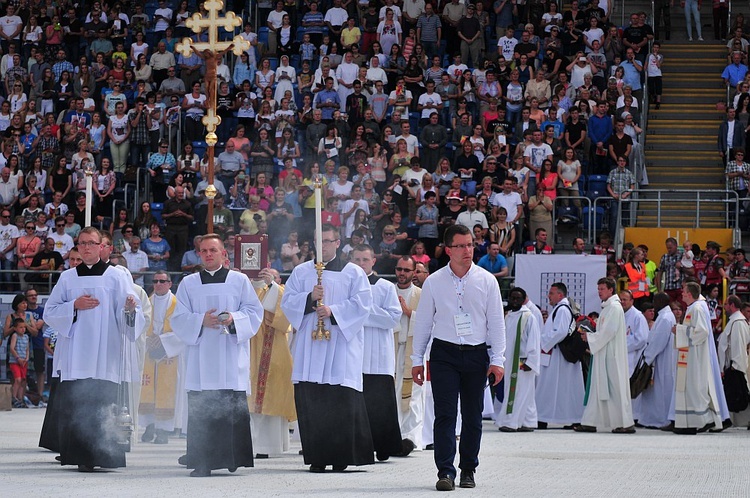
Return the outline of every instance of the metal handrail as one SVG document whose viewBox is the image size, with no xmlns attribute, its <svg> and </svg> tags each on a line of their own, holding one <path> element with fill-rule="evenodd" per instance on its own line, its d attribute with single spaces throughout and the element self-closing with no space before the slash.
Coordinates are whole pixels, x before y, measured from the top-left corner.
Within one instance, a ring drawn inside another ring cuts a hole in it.
<svg viewBox="0 0 750 498">
<path fill-rule="evenodd" d="M 739 196 L 735 191 L 731 190 L 712 189 L 700 191 L 685 189 L 650 189 L 646 190 L 634 189 L 629 189 L 631 196 L 621 201 L 631 205 L 631 213 L 635 202 L 646 203 L 656 203 L 657 227 L 661 228 L 662 216 L 662 203 L 666 201 L 669 202 L 695 202 L 696 206 L 695 228 L 700 228 L 700 222 L 701 204 L 721 204 L 726 206 L 728 210 L 733 208 L 734 214 L 735 226 L 737 224 L 739 215 Z M 663 194 L 680 194 L 683 193 L 691 195 L 680 198 L 663 199 Z M 644 199 L 635 196 L 641 193 L 656 194 L 656 199 Z M 726 198 L 721 199 L 709 199 L 700 197 L 707 194 L 720 194 Z M 725 228 L 736 228 L 730 226 L 730 217 L 725 216 Z M 618 225 L 621 218 L 621 213 L 618 213 Z M 631 222 L 635 220 L 631 216 Z"/>
</svg>

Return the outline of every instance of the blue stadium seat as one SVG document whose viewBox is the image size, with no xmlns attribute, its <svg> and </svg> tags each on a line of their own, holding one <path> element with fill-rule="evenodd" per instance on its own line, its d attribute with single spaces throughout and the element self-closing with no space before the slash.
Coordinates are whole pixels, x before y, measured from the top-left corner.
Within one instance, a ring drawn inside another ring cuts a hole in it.
<svg viewBox="0 0 750 498">
<path fill-rule="evenodd" d="M 202 159 L 206 152 L 207 148 L 207 144 L 203 141 L 195 141 L 193 142 L 192 142 L 194 153 L 196 154 Z"/>
<path fill-rule="evenodd" d="M 587 187 L 586 187 L 589 191 L 596 190 L 606 192 L 607 179 L 607 175 L 589 175 L 587 179 Z"/>
<path fill-rule="evenodd" d="M 597 207 L 594 209 L 590 209 L 589 207 L 585 207 L 582 209 L 583 215 L 583 219 L 587 226 L 591 226 L 595 231 L 601 231 L 604 218 L 605 210 L 603 207 Z M 592 212 L 593 211 L 594 220 L 591 220 Z"/>
<path fill-rule="evenodd" d="M 263 26 L 258 29 L 258 43 L 262 43 L 266 47 L 268 47 L 269 39 L 269 29 L 267 26 Z"/>
<path fill-rule="evenodd" d="M 159 203 L 153 202 L 155 203 L 151 203 L 151 212 L 153 217 L 157 220 L 160 225 L 163 225 L 162 214 L 164 207 L 163 203 Z"/>
</svg>

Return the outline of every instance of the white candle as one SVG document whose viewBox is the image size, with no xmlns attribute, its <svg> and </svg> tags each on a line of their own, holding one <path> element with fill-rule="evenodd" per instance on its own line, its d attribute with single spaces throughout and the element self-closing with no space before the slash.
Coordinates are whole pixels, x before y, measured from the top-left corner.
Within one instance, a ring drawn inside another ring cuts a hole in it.
<svg viewBox="0 0 750 498">
<path fill-rule="evenodd" d="M 86 196 L 85 213 L 85 227 L 91 226 L 92 214 L 92 175 L 87 174 L 85 178 L 85 192 Z"/>
<path fill-rule="evenodd" d="M 322 201 L 321 194 L 322 186 L 317 180 L 314 184 L 315 206 L 316 230 L 316 237 L 315 241 L 316 251 L 316 263 L 322 263 L 322 248 L 323 244 L 322 239 Z"/>
</svg>

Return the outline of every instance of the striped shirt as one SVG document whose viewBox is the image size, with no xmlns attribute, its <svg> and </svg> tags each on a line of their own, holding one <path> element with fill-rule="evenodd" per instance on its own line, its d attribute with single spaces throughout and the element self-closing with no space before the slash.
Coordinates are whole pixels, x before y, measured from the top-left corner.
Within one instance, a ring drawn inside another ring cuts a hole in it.
<svg viewBox="0 0 750 498">
<path fill-rule="evenodd" d="M 438 29 L 441 28 L 441 22 L 439 16 L 434 14 L 429 17 L 424 14 L 419 16 L 417 23 L 417 29 L 421 29 L 421 35 L 420 42 L 437 42 L 438 36 Z"/>
</svg>

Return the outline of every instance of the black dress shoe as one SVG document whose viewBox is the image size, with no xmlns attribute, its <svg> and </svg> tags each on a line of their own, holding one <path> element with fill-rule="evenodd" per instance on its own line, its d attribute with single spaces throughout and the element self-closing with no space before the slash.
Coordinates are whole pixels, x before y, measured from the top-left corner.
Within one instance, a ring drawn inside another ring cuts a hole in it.
<svg viewBox="0 0 750 498">
<path fill-rule="evenodd" d="M 575 423 L 569 425 L 563 426 L 563 430 L 575 430 L 576 427 L 581 425 L 579 423 Z"/>
<path fill-rule="evenodd" d="M 517 429 L 505 426 L 501 426 L 498 430 L 501 432 L 508 433 L 513 433 L 517 432 Z"/>
<path fill-rule="evenodd" d="M 425 450 L 429 451 L 433 451 L 434 449 L 434 444 L 429 444 L 425 446 Z"/>
<path fill-rule="evenodd" d="M 378 461 L 384 461 L 388 460 L 389 456 L 389 455 L 383 452 L 376 452 L 376 457 Z"/>
<path fill-rule="evenodd" d="M 237 471 L 237 467 L 229 467 L 228 470 L 228 472 L 233 473 Z"/>
<path fill-rule="evenodd" d="M 722 427 L 725 429 L 732 427 L 733 424 L 732 423 L 730 419 L 725 419 L 722 423 Z"/>
<path fill-rule="evenodd" d="M 156 437 L 153 442 L 155 444 L 168 444 L 168 435 L 166 431 L 160 430 L 156 432 Z"/>
<path fill-rule="evenodd" d="M 344 472 L 348 467 L 348 465 L 333 465 L 331 469 L 335 472 Z"/>
<path fill-rule="evenodd" d="M 714 425 L 716 424 L 712 422 L 705 425 L 697 430 L 698 433 L 702 433 L 706 432 L 711 429 L 714 429 L 716 425 Z"/>
<path fill-rule="evenodd" d="M 537 424 L 538 427 L 536 428 L 544 430 L 548 428 L 548 424 L 547 422 L 543 422 L 539 421 Z"/>
<path fill-rule="evenodd" d="M 668 432 L 672 432 L 675 430 L 675 426 L 673 421 L 668 424 L 659 428 L 661 431 Z"/>
<path fill-rule="evenodd" d="M 698 431 L 697 430 L 696 428 L 674 428 L 673 431 L 675 434 L 682 435 L 696 435 Z"/>
<path fill-rule="evenodd" d="M 461 471 L 459 487 L 464 488 L 475 488 L 476 486 L 474 478 L 474 471 Z"/>
<path fill-rule="evenodd" d="M 310 465 L 309 470 L 310 472 L 315 473 L 324 473 L 325 471 L 325 466 L 323 465 Z"/>
<path fill-rule="evenodd" d="M 178 458 L 178 464 L 181 465 L 186 466 L 187 464 L 187 454 L 183 455 Z"/>
<path fill-rule="evenodd" d="M 211 470 L 203 468 L 196 468 L 190 473 L 190 477 L 207 477 L 211 476 Z"/>
<path fill-rule="evenodd" d="M 454 478 L 450 476 L 444 476 L 439 478 L 436 484 L 436 489 L 439 491 L 453 491 L 455 488 Z"/>
<path fill-rule="evenodd" d="M 62 459 L 61 455 L 57 455 L 59 456 L 55 456 L 55 460 L 59 462 L 63 461 L 62 460 Z M 750 429 L 750 427 L 747 428 Z"/>
<path fill-rule="evenodd" d="M 145 431 L 142 435 L 141 438 L 142 443 L 143 442 L 150 442 L 154 439 L 155 433 L 155 428 L 154 424 L 148 424 Z"/>
<path fill-rule="evenodd" d="M 406 438 L 402 440 L 402 450 L 400 454 L 395 456 L 401 457 L 405 457 L 409 455 L 416 448 L 416 444 L 410 439 Z"/>
<path fill-rule="evenodd" d="M 256 455 L 255 453 L 255 458 L 258 459 L 268 459 L 269 457 L 269 455 L 267 454 L 263 454 L 257 453 Z"/>
<path fill-rule="evenodd" d="M 523 426 L 519 428 L 518 427 L 517 432 L 522 432 L 526 433 L 530 432 L 534 432 L 534 429 L 530 427 L 523 427 Z"/>
<path fill-rule="evenodd" d="M 85 473 L 90 473 L 94 472 L 94 468 L 93 466 L 83 465 L 78 465 L 78 472 Z"/>
</svg>

